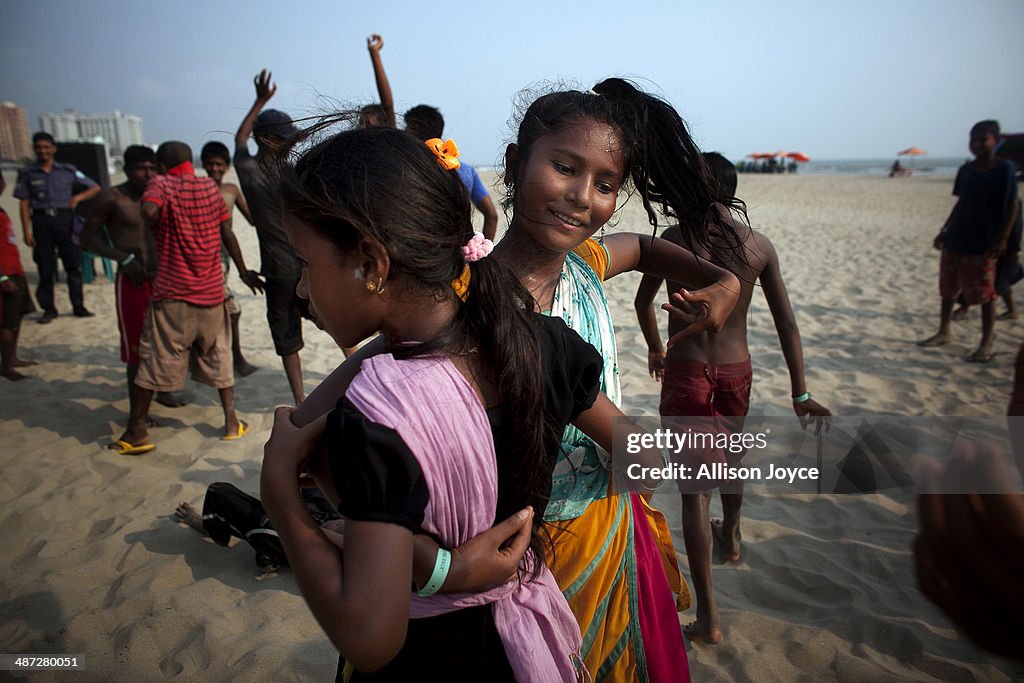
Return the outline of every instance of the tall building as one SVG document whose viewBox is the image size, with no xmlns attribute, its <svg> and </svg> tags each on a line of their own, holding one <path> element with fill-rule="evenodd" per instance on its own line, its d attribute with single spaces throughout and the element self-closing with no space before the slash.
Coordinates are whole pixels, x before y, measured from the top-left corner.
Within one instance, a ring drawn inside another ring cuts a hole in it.
<svg viewBox="0 0 1024 683">
<path fill-rule="evenodd" d="M 0 107 L 0 158 L 7 160 L 31 159 L 33 154 L 28 127 L 28 121 L 26 111 L 12 102 L 1 102 Z"/>
<path fill-rule="evenodd" d="M 134 144 L 144 144 L 142 119 L 136 116 L 126 115 L 117 110 L 107 114 L 82 114 L 69 109 L 62 113 L 45 113 L 39 116 L 40 128 L 54 136 L 57 141 L 88 140 L 102 138 L 107 145 L 109 157 L 120 158 L 127 147 Z"/>
</svg>

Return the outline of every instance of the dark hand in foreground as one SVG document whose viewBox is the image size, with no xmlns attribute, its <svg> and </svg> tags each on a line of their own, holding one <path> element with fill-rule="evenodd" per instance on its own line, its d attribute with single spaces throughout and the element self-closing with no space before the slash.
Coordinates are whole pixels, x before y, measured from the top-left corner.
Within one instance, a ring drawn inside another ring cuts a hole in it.
<svg viewBox="0 0 1024 683">
<path fill-rule="evenodd" d="M 443 593 L 482 592 L 501 585 L 516 578 L 519 563 L 529 547 L 534 513 L 532 507 L 527 507 L 495 526 L 452 550 L 452 567 L 443 588 Z"/>
<path fill-rule="evenodd" d="M 259 294 L 264 292 L 264 283 L 257 271 L 249 270 L 240 275 L 243 282 L 245 284 L 249 287 L 254 294 Z"/>
<path fill-rule="evenodd" d="M 277 484 L 288 482 L 288 486 L 297 485 L 300 471 L 304 469 L 306 462 L 321 441 L 326 423 L 326 414 L 304 427 L 296 427 L 291 420 L 293 408 L 281 406 L 275 410 L 273 426 L 270 437 L 265 444 L 261 478 L 263 483 L 271 481 Z"/>
<path fill-rule="evenodd" d="M 945 468 L 933 465 L 923 473 L 922 494 L 917 497 L 921 531 L 913 546 L 918 585 L 922 592 L 938 606 L 978 645 L 992 652 L 1024 661 L 1024 650 L 1020 648 L 1019 634 L 1024 632 L 1024 512 L 1024 495 L 1011 489 L 1015 476 L 996 445 L 959 443 Z M 966 493 L 940 494 L 936 492 L 955 490 Z"/>
<path fill-rule="evenodd" d="M 794 413 L 799 417 L 802 428 L 805 429 L 812 424 L 815 424 L 814 436 L 818 436 L 821 432 L 823 425 L 827 434 L 831 429 L 831 412 L 826 408 L 812 399 L 809 399 L 800 403 L 793 403 Z"/>
<path fill-rule="evenodd" d="M 127 277 L 135 285 L 142 285 L 146 279 L 146 270 L 136 258 L 126 265 L 120 265 L 120 272 Z"/>
</svg>

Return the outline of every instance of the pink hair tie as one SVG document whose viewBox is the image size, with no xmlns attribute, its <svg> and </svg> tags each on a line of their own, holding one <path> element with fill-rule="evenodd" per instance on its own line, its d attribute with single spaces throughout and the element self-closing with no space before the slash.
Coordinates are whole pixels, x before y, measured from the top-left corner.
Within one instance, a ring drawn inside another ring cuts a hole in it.
<svg viewBox="0 0 1024 683">
<path fill-rule="evenodd" d="M 483 233 L 479 232 L 474 232 L 474 234 L 469 240 L 466 245 L 462 247 L 462 251 L 464 258 L 467 263 L 472 263 L 488 256 L 492 251 L 494 246 L 492 241 L 484 237 Z"/>
</svg>

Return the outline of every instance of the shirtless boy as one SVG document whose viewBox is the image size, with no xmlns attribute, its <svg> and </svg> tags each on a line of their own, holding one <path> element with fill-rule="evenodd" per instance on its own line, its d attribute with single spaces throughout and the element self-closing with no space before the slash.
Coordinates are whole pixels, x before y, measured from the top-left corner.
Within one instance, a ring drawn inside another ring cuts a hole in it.
<svg viewBox="0 0 1024 683">
<path fill-rule="evenodd" d="M 224 177 L 231 166 L 231 155 L 226 145 L 215 140 L 205 144 L 201 151 L 201 163 L 207 175 L 217 183 L 229 214 L 232 215 L 236 206 L 250 226 L 254 226 L 253 218 L 240 188 L 236 184 L 223 182 Z M 229 286 L 230 258 L 225 249 L 221 249 L 221 260 L 224 272 L 225 301 L 231 321 L 232 331 L 232 349 L 234 370 L 237 375 L 244 377 L 254 373 L 258 368 L 247 361 L 241 351 L 239 329 L 241 308 Z"/>
<path fill-rule="evenodd" d="M 653 304 L 662 280 L 644 275 L 634 301 L 638 319 L 649 348 L 649 372 L 663 382 L 660 414 L 665 417 L 723 417 L 740 419 L 728 421 L 732 432 L 742 430 L 742 420 L 748 413 L 752 376 L 746 322 L 755 282 L 760 282 L 770 309 L 790 375 L 794 411 L 805 426 L 813 418 L 827 418 L 831 412 L 813 400 L 805 385 L 801 341 L 773 245 L 765 236 L 751 229 L 746 223 L 731 216 L 735 236 L 712 235 L 722 247 L 711 253 L 699 248 L 693 251 L 736 274 L 741 283 L 739 302 L 723 328 L 718 334 L 703 333 L 684 339 L 670 348 L 666 357 Z M 697 620 L 683 629 L 689 640 L 717 643 L 722 639 L 718 610 L 712 594 L 711 567 L 712 541 L 725 562 L 740 559 L 740 512 L 743 490 L 741 481 L 720 490 L 724 520 L 712 522 L 709 518 L 711 492 L 719 486 L 711 481 L 709 490 L 682 493 L 682 518 L 684 537 L 697 603 Z M 731 200 L 736 190 L 736 168 L 718 153 L 703 155 L 720 185 L 723 200 Z M 667 228 L 662 237 L 687 247 L 677 226 Z M 682 329 L 681 323 L 670 317 L 668 330 L 670 337 Z M 667 282 L 669 294 L 693 283 Z M 738 248 L 724 245 L 738 242 Z"/>
</svg>

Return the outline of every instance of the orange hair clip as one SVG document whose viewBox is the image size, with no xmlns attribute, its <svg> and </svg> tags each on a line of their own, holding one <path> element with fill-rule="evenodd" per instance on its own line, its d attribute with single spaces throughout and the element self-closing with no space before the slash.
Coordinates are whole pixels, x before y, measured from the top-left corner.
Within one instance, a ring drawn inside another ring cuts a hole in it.
<svg viewBox="0 0 1024 683">
<path fill-rule="evenodd" d="M 429 149 L 434 153 L 442 167 L 448 170 L 457 170 L 460 166 L 459 155 L 459 151 L 455 142 L 450 139 L 444 141 L 439 138 L 433 138 L 425 142 Z"/>
</svg>

